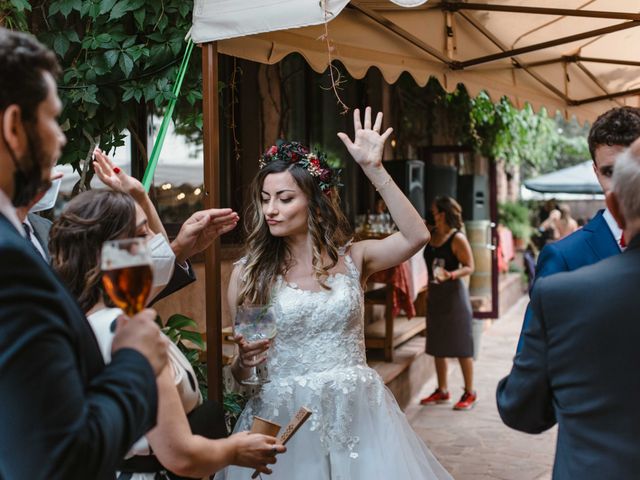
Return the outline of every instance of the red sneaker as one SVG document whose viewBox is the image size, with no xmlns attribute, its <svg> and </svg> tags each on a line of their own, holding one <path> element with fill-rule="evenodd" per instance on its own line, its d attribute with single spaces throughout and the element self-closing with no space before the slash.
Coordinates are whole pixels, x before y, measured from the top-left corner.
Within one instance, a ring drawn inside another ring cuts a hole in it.
<svg viewBox="0 0 640 480">
<path fill-rule="evenodd" d="M 440 389 L 436 389 L 431 395 L 420 400 L 420 405 L 428 405 L 448 403 L 450 402 L 450 393 L 441 391 Z"/>
<path fill-rule="evenodd" d="M 474 407 L 477 401 L 477 396 L 476 392 L 471 392 L 465 391 L 459 401 L 454 405 L 453 410 L 468 410 Z"/>
</svg>

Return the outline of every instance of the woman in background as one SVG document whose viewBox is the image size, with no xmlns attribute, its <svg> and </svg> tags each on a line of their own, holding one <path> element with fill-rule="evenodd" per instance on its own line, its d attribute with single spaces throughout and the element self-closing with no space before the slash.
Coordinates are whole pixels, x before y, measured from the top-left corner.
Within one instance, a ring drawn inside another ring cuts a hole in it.
<svg viewBox="0 0 640 480">
<path fill-rule="evenodd" d="M 435 357 L 438 387 L 432 394 L 419 402 L 423 405 L 446 403 L 450 401 L 447 373 L 447 357 L 458 357 L 464 379 L 464 394 L 454 406 L 455 410 L 467 410 L 472 408 L 477 400 L 477 395 L 473 387 L 473 360 L 472 311 L 467 287 L 461 278 L 474 272 L 474 263 L 470 244 L 461 230 L 463 225 L 461 207 L 452 197 L 440 196 L 434 200 L 431 209 L 435 223 L 430 244 L 426 246 L 424 253 L 430 278 L 427 303 L 427 333 L 426 352 Z"/>
</svg>

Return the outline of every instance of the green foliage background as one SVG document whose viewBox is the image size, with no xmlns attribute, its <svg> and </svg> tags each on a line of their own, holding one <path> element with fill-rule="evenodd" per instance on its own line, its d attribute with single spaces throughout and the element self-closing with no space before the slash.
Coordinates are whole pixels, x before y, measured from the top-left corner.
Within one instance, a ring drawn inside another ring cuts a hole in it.
<svg viewBox="0 0 640 480">
<path fill-rule="evenodd" d="M 78 168 L 79 162 L 87 156 L 91 139 L 99 138 L 100 146 L 107 151 L 123 144 L 125 128 L 135 133 L 140 112 L 161 114 L 172 95 L 171 90 L 186 45 L 185 36 L 191 26 L 192 1 L 178 0 L 45 0 L 30 3 L 25 0 L 0 1 L 4 16 L 0 16 L 0 23 L 10 28 L 28 30 L 56 52 L 65 70 L 59 84 L 64 109 L 61 121 L 69 142 L 59 163 L 69 163 Z M 200 57 L 196 49 L 186 74 L 174 116 L 177 131 L 197 139 L 203 126 L 199 101 L 202 97 Z"/>
<path fill-rule="evenodd" d="M 586 138 L 588 127 L 579 125 L 575 120 L 565 121 L 561 116 L 550 117 L 544 108 L 535 113 L 529 104 L 518 110 L 505 96 L 494 102 L 485 91 L 481 92 L 475 97 L 470 96 L 462 83 L 451 93 L 445 91 L 433 77 L 425 87 L 419 87 L 405 74 L 399 81 L 400 88 L 396 88 L 399 111 L 399 129 L 400 145 L 426 146 L 444 142 L 453 145 L 469 145 L 478 153 L 489 158 L 504 160 L 508 167 L 523 166 L 525 176 L 543 173 L 579 163 L 590 158 Z"/>
</svg>

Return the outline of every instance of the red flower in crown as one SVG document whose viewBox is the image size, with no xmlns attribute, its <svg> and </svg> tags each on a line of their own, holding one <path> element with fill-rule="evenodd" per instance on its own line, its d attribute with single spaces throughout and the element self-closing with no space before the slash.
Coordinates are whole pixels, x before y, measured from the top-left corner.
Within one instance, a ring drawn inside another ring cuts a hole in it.
<svg viewBox="0 0 640 480">
<path fill-rule="evenodd" d="M 277 150 L 277 146 L 274 145 L 270 147 L 267 152 L 268 155 L 272 156 L 276 154 L 278 149 Z"/>
</svg>

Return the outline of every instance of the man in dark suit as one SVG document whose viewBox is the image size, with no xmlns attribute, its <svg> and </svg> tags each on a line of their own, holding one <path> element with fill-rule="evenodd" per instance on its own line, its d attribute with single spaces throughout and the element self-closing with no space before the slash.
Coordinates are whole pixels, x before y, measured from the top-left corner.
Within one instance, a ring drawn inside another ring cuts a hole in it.
<svg viewBox="0 0 640 480">
<path fill-rule="evenodd" d="M 623 253 L 571 272 L 560 273 L 538 281 L 532 292 L 532 317 L 523 332 L 523 347 L 515 358 L 511 373 L 499 383 L 497 398 L 499 412 L 503 421 L 512 428 L 530 433 L 539 433 L 558 423 L 559 427 L 553 479 L 632 479 L 640 476 L 640 416 L 637 409 L 640 399 L 640 375 L 627 371 L 640 363 L 640 351 L 637 344 L 640 337 L 640 296 L 637 289 L 640 284 L 640 139 L 615 162 L 612 190 L 606 194 L 607 206 L 630 243 Z"/>
<path fill-rule="evenodd" d="M 156 376 L 167 363 L 167 345 L 154 322 L 155 312 L 148 310 L 137 315 L 134 322 L 120 318 L 112 349 L 112 362 L 105 367 L 94 336 L 82 311 L 40 255 L 27 241 L 14 207 L 26 206 L 37 193 L 47 188 L 52 169 L 66 140 L 56 120 L 62 106 L 56 92 L 55 75 L 60 71 L 54 55 L 29 35 L 0 29 L 0 479 L 113 479 L 115 470 L 133 442 L 155 425 L 157 407 Z"/>
<path fill-rule="evenodd" d="M 608 209 L 598 212 L 585 226 L 559 241 L 547 244 L 540 253 L 536 267 L 535 280 L 560 272 L 571 271 L 594 263 L 619 253 L 625 244 L 622 234 Z M 596 119 L 590 131 L 588 140 L 595 174 L 605 194 L 609 191 L 615 158 L 640 136 L 640 108 L 624 106 L 607 111 Z M 523 326 L 523 331 L 530 320 L 531 310 L 529 306 L 526 311 Z M 522 336 L 516 349 L 520 350 L 522 343 Z"/>
</svg>

